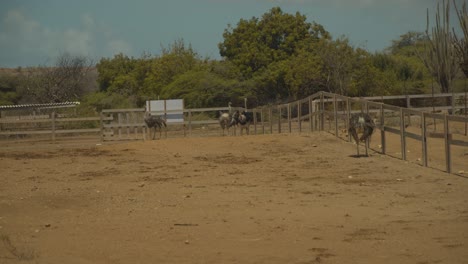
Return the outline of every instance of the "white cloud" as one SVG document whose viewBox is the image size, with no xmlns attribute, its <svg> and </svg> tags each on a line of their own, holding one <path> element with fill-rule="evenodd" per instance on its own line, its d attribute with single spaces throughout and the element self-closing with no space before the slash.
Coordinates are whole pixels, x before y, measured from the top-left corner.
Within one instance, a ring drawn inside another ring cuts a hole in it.
<svg viewBox="0 0 468 264">
<path fill-rule="evenodd" d="M 36 65 L 52 61 L 61 53 L 66 52 L 73 55 L 94 56 L 110 56 L 115 54 L 115 52 L 131 52 L 131 45 L 124 40 L 113 37 L 112 31 L 103 27 L 96 26 L 96 22 L 90 14 L 86 14 L 82 15 L 79 25 L 61 30 L 54 30 L 43 25 L 18 10 L 9 10 L 0 23 L 0 67 L 32 66 L 34 65 L 20 65 L 24 62 L 33 63 Z"/>
</svg>

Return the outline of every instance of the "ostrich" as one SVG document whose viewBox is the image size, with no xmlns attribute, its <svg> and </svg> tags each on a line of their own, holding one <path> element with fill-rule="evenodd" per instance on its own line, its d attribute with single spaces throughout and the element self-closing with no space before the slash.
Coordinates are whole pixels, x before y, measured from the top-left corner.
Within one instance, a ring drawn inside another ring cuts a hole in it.
<svg viewBox="0 0 468 264">
<path fill-rule="evenodd" d="M 156 129 L 158 129 L 160 133 L 160 138 L 162 137 L 161 132 L 162 134 L 162 126 L 167 127 L 166 121 L 162 118 L 159 116 L 151 116 L 150 112 L 146 112 L 145 115 L 144 120 L 147 126 L 150 130 L 150 137 L 151 135 L 151 128 L 154 128 L 154 131 L 152 139 L 154 140 L 155 138 L 156 133 Z"/>
<path fill-rule="evenodd" d="M 224 137 L 225 133 L 225 130 L 227 130 L 229 136 L 230 118 L 231 120 L 231 118 L 229 113 L 224 113 L 220 111 L 219 114 L 220 112 L 219 122 L 222 129 L 222 133 Z"/>
<path fill-rule="evenodd" d="M 222 129 L 222 133 L 224 137 L 225 134 L 225 130 L 227 130 L 229 136 L 229 129 L 232 125 L 232 122 L 231 117 L 232 113 L 231 102 L 229 102 L 228 105 L 229 112 L 227 113 L 225 113 L 221 111 L 219 111 L 220 116 L 219 118 L 219 122 Z"/>
<path fill-rule="evenodd" d="M 357 148 L 357 156 L 359 156 L 359 142 L 365 142 L 365 146 L 366 156 L 368 156 L 368 152 L 367 147 L 375 127 L 375 123 L 369 115 L 364 113 L 357 113 L 351 115 L 349 122 L 349 128 L 348 130 L 356 142 Z M 358 133 L 362 135 L 358 138 Z"/>
<path fill-rule="evenodd" d="M 241 133 L 242 136 L 243 134 L 243 130 L 245 129 L 248 135 L 249 133 L 249 127 L 250 125 L 253 121 L 253 114 L 252 112 L 248 112 L 242 111 L 243 112 L 236 111 L 233 115 L 231 123 L 231 125 L 240 125 Z"/>
</svg>

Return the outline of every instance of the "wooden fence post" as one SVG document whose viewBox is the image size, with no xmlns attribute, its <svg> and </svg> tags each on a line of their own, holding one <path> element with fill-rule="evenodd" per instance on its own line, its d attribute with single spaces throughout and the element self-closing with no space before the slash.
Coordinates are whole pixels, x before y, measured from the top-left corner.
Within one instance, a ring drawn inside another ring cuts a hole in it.
<svg viewBox="0 0 468 264">
<path fill-rule="evenodd" d="M 145 130 L 146 126 L 144 121 L 144 117 L 145 113 L 143 110 L 143 121 L 144 125 L 136 128 L 136 132 L 135 130 L 136 135 L 137 135 L 140 128 L 142 132 L 142 138 L 144 142 L 146 139 L 146 135 Z M 138 122 L 142 119 L 138 118 L 141 116 L 138 114 L 136 114 L 135 118 L 135 122 Z"/>
<path fill-rule="evenodd" d="M 385 125 L 385 114 L 384 105 L 385 104 L 381 103 L 380 108 L 381 117 L 380 121 L 381 125 L 381 153 L 384 154 L 386 153 L 386 142 Z"/>
<path fill-rule="evenodd" d="M 118 116 L 118 132 L 119 140 L 122 139 L 121 136 L 121 127 L 122 125 L 121 114 L 119 111 Z"/>
<path fill-rule="evenodd" d="M 313 130 L 313 111 L 312 102 L 312 98 L 313 97 L 309 96 L 309 127 L 310 131 L 308 132 L 312 132 Z"/>
<path fill-rule="evenodd" d="M 289 102 L 287 105 L 287 113 L 288 123 L 288 127 L 289 133 L 292 133 L 292 117 L 291 106 Z"/>
<path fill-rule="evenodd" d="M 264 118 L 264 112 L 262 107 L 261 109 L 260 116 L 261 120 L 262 130 L 262 134 L 265 134 Z"/>
<path fill-rule="evenodd" d="M 280 104 L 278 107 L 279 114 L 278 123 L 278 133 L 281 134 L 281 120 L 282 112 Z"/>
<path fill-rule="evenodd" d="M 52 140 L 55 144 L 56 134 L 56 114 L 54 110 L 52 113 Z"/>
<path fill-rule="evenodd" d="M 254 125 L 254 132 L 256 136 L 257 134 L 257 113 L 256 109 L 253 109 L 252 112 L 253 112 L 253 116 L 254 120 L 253 119 Z"/>
<path fill-rule="evenodd" d="M 421 133 L 422 151 L 422 158 L 423 166 L 426 167 L 428 166 L 427 147 L 426 128 L 426 119 L 425 112 L 421 112 Z"/>
<path fill-rule="evenodd" d="M 104 141 L 104 127 L 103 114 L 101 110 L 100 115 L 100 119 L 101 135 L 101 141 Z"/>
<path fill-rule="evenodd" d="M 147 138 L 147 132 L 146 125 L 143 125 L 141 128 L 143 136 L 143 137 L 144 142 Z M 144 115 L 143 117 L 143 123 L 144 121 Z M 145 115 L 145 113 L 142 114 Z"/>
<path fill-rule="evenodd" d="M 192 115 L 191 110 L 188 110 L 188 119 L 189 133 L 189 137 L 193 136 L 192 135 Z"/>
<path fill-rule="evenodd" d="M 335 93 L 333 97 L 334 113 L 335 129 L 335 136 L 338 137 L 338 124 L 337 107 L 337 100 L 336 95 Z"/>
<path fill-rule="evenodd" d="M 352 137 L 350 132 L 349 134 L 349 125 L 351 117 L 351 102 L 349 97 L 348 96 L 346 101 L 347 111 L 347 115 L 346 126 L 348 133 L 348 141 L 351 142 L 352 142 Z"/>
<path fill-rule="evenodd" d="M 446 167 L 446 171 L 449 173 L 451 173 L 451 159 L 450 146 L 449 127 L 448 118 L 446 113 L 444 116 L 444 133 L 445 149 Z"/>
<path fill-rule="evenodd" d="M 125 124 L 126 124 L 127 138 L 128 140 L 130 137 L 130 130 L 129 117 L 129 113 L 127 112 L 126 111 L 125 116 L 126 121 Z"/>
<path fill-rule="evenodd" d="M 273 110 L 271 106 L 269 108 L 269 116 L 270 130 L 270 134 L 273 134 L 273 122 L 272 117 L 273 119 L 273 112 L 272 114 Z"/>
<path fill-rule="evenodd" d="M 366 114 L 370 115 L 369 114 L 369 105 L 367 99 L 365 102 L 365 108 Z M 366 149 L 369 148 L 370 148 L 370 140 L 366 140 L 365 145 L 366 143 Z"/>
<path fill-rule="evenodd" d="M 298 104 L 297 115 L 298 121 L 299 133 L 303 132 L 302 131 L 302 127 L 301 124 L 302 126 L 301 119 L 302 115 L 301 110 L 301 102 L 299 99 Z"/>
<path fill-rule="evenodd" d="M 324 130 L 324 96 L 322 91 L 320 94 L 320 98 L 319 115 L 319 126 L 320 126 L 319 130 L 322 131 Z"/>
<path fill-rule="evenodd" d="M 405 160 L 406 160 L 406 147 L 405 130 L 405 124 L 403 108 L 400 108 L 400 127 L 401 145 L 402 159 Z"/>
</svg>

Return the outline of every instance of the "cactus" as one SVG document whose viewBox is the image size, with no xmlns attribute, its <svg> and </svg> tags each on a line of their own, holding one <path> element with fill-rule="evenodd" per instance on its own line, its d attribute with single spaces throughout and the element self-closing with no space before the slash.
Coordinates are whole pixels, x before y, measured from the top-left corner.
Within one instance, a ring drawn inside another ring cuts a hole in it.
<svg viewBox="0 0 468 264">
<path fill-rule="evenodd" d="M 461 30 L 462 28 L 463 36 L 464 38 L 460 39 L 453 31 L 454 38 L 454 42 L 459 60 L 459 64 L 461 69 L 466 77 L 468 78 L 468 41 L 467 43 L 468 35 L 468 13 L 465 1 L 460 11 L 456 4 L 456 0 L 452 0 L 455 7 Z"/>
<path fill-rule="evenodd" d="M 438 2 L 435 20 L 435 26 L 431 28 L 431 35 L 429 31 L 429 10 L 427 10 L 427 21 L 426 34 L 428 38 L 428 43 L 426 46 L 426 50 L 422 57 L 423 61 L 425 65 L 436 79 L 441 88 L 441 92 L 447 93 L 452 92 L 451 88 L 451 84 L 457 73 L 458 69 L 458 59 L 456 49 L 454 43 L 454 37 L 450 28 L 450 2 L 443 0 L 442 7 L 442 13 Z M 447 98 L 447 105 L 453 104 L 449 98 Z"/>
</svg>

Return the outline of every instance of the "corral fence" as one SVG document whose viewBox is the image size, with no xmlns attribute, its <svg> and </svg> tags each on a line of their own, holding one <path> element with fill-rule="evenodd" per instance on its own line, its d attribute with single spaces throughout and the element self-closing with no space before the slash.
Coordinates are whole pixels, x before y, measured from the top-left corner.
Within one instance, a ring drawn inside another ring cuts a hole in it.
<svg viewBox="0 0 468 264">
<path fill-rule="evenodd" d="M 376 131 L 372 137 L 372 142 L 379 142 L 376 148 L 372 148 L 377 152 L 422 165 L 440 169 L 450 173 L 465 174 L 468 168 L 468 145 L 467 128 L 468 120 L 465 105 L 451 106 L 452 111 L 464 112 L 464 115 L 449 115 L 445 113 L 433 113 L 416 109 L 400 107 L 358 98 L 351 98 L 329 93 L 323 92 L 314 96 L 314 101 L 319 104 L 317 112 L 318 126 L 321 131 L 326 131 L 344 140 L 351 141 L 351 136 L 347 132 L 350 115 L 355 112 L 366 112 L 374 118 L 376 125 Z M 446 107 L 438 107 L 443 111 L 449 109 Z"/>
<path fill-rule="evenodd" d="M 344 140 L 351 141 L 351 137 L 348 132 L 349 115 L 356 112 L 364 112 L 372 116 L 376 122 L 376 130 L 372 137 L 372 143 L 368 146 L 376 152 L 445 171 L 451 173 L 464 174 L 468 173 L 468 149 L 466 96 L 462 93 L 454 94 L 435 94 L 436 98 L 449 98 L 456 103 L 451 106 L 437 105 L 428 106 L 427 102 L 420 101 L 429 99 L 434 103 L 434 98 L 423 95 L 353 98 L 325 92 L 319 92 L 304 99 L 284 104 L 270 105 L 249 109 L 238 107 L 227 107 L 188 109 L 182 109 L 183 117 L 181 121 L 167 123 L 168 127 L 161 132 L 163 138 L 221 136 L 222 132 L 218 122 L 219 112 L 246 110 L 253 113 L 254 121 L 250 128 L 250 134 L 299 133 L 317 131 L 324 131 Z M 145 140 L 149 138 L 149 132 L 144 121 L 145 108 L 134 109 L 104 109 L 98 117 L 61 117 L 53 113 L 48 116 L 16 119 L 0 118 L 0 137 L 16 137 L 30 135 L 42 135 L 54 140 L 62 136 L 74 136 L 88 134 L 103 141 L 136 140 Z M 173 111 L 181 112 L 181 110 L 151 111 L 155 115 L 168 116 Z M 412 108 L 401 107 L 384 103 L 389 100 Z M 233 128 L 228 132 L 232 135 L 240 134 L 238 129 Z M 449 115 L 444 112 L 449 110 L 459 115 Z"/>
</svg>

